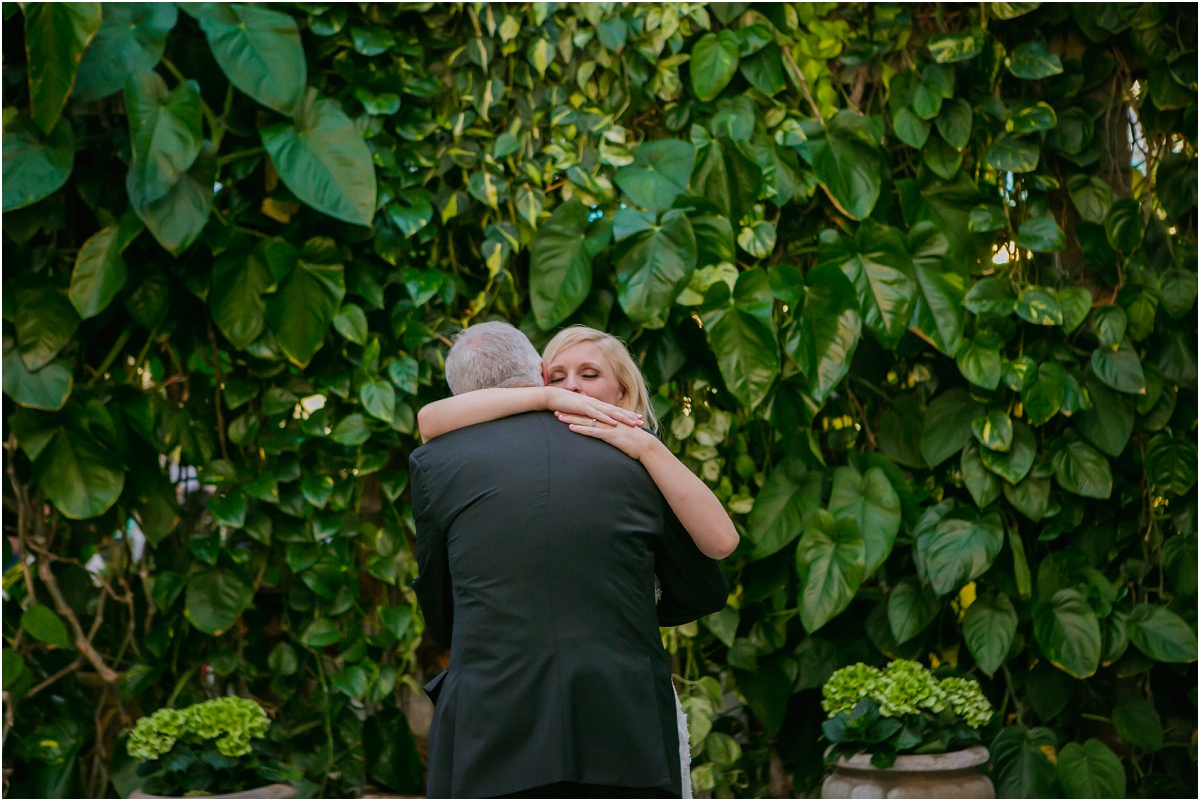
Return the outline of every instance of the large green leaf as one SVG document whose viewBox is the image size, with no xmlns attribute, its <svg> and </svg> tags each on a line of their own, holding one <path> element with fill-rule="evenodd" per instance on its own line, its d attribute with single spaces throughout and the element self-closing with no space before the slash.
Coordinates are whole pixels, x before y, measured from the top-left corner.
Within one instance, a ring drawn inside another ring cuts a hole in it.
<svg viewBox="0 0 1200 801">
<path fill-rule="evenodd" d="M 668 210 L 679 195 L 686 193 L 695 160 L 695 149 L 689 142 L 671 139 L 652 142 L 645 142 L 634 149 L 634 162 L 618 171 L 613 180 L 629 197 L 637 205 L 657 213 Z"/>
<path fill-rule="evenodd" d="M 68 297 L 82 319 L 88 319 L 103 311 L 125 284 L 127 277 L 127 266 L 121 253 L 143 228 L 141 222 L 133 215 L 126 215 L 119 223 L 105 228 L 88 238 L 80 248 L 75 260 Z"/>
<path fill-rule="evenodd" d="M 558 325 L 580 306 L 592 290 L 592 260 L 609 241 L 612 225 L 601 221 L 588 236 L 588 208 L 574 197 L 560 205 L 538 230 L 530 251 L 530 304 L 539 327 L 547 331 Z"/>
<path fill-rule="evenodd" d="M 866 548 L 855 521 L 847 518 L 836 521 L 827 510 L 818 510 L 810 519 L 797 548 L 796 565 L 800 592 L 799 603 L 801 621 L 806 631 L 812 634 L 845 609 L 853 599 L 865 577 L 864 569 Z"/>
<path fill-rule="evenodd" d="M 1010 136 L 1005 136 L 989 147 L 986 156 L 987 163 L 995 170 L 1003 172 L 1025 173 L 1032 172 L 1037 168 L 1040 156 L 1040 150 L 1037 145 L 1022 139 Z"/>
<path fill-rule="evenodd" d="M 131 206 L 161 246 L 175 256 L 189 248 L 200 236 L 209 217 L 213 205 L 214 185 L 217 169 L 216 154 L 212 144 L 206 141 L 191 168 L 169 190 L 165 195 L 155 200 L 150 200 L 143 196 L 134 169 L 129 171 L 125 182 Z"/>
<path fill-rule="evenodd" d="M 988 35 L 985 31 L 979 28 L 970 28 L 964 31 L 951 33 L 936 33 L 928 39 L 927 46 L 935 62 L 940 64 L 966 61 L 974 58 L 983 52 Z"/>
<path fill-rule="evenodd" d="M 1197 481 L 1197 448 L 1195 442 L 1177 438 L 1165 433 L 1160 433 L 1152 438 L 1146 449 L 1145 456 L 1146 473 L 1151 482 L 1162 491 L 1180 496 L 1186 496 Z"/>
<path fill-rule="evenodd" d="M 978 417 L 971 421 L 971 432 L 976 441 L 981 445 L 995 451 L 1007 451 L 1011 448 L 1013 432 L 1012 418 L 1002 409 L 989 409 L 986 415 Z"/>
<path fill-rule="evenodd" d="M 55 3 L 39 2 L 22 4 L 25 22 L 25 46 L 28 58 L 27 65 L 32 119 L 42 132 L 49 133 L 54 129 L 75 83 L 77 71 L 84 51 L 101 26 L 101 3 Z"/>
<path fill-rule="evenodd" d="M 1082 219 L 1095 223 L 1102 224 L 1114 200 L 1114 194 L 1110 185 L 1098 176 L 1079 173 L 1071 176 L 1068 185 L 1071 198 Z"/>
<path fill-rule="evenodd" d="M 47 197 L 63 186 L 73 169 L 75 149 L 70 119 L 63 119 L 44 137 L 29 117 L 20 114 L 5 124 L 3 138 L 3 211 L 7 212 L 28 206 Z"/>
<path fill-rule="evenodd" d="M 24 658 L 16 651 L 5 646 L 1 653 L 2 665 L 1 671 L 3 678 L 3 690 L 9 690 L 23 674 L 26 668 Z"/>
<path fill-rule="evenodd" d="M 131 76 L 125 86 L 124 95 L 130 129 L 131 151 L 130 182 L 135 184 L 142 203 L 150 203 L 163 197 L 182 179 L 196 160 L 202 146 L 202 116 L 199 84 L 195 80 L 182 82 L 170 92 L 163 78 L 153 71 L 144 71 Z"/>
<path fill-rule="evenodd" d="M 1056 253 L 1066 249 L 1066 236 L 1051 215 L 1044 215 L 1029 218 L 1021 222 L 1015 241 L 1018 247 L 1037 253 Z"/>
<path fill-rule="evenodd" d="M 974 385 L 992 391 L 998 387 L 1002 376 L 1003 365 L 999 349 L 987 340 L 964 339 L 955 355 L 956 363 L 961 374 Z"/>
<path fill-rule="evenodd" d="M 940 394 L 930 402 L 925 415 L 920 444 L 922 456 L 930 467 L 935 467 L 960 451 L 972 439 L 971 422 L 983 412 L 983 405 L 972 399 L 966 389 L 959 387 Z"/>
<path fill-rule="evenodd" d="M 408 721 L 401 708 L 385 708 L 368 717 L 364 725 L 363 748 L 364 763 L 368 775 L 373 781 L 398 794 L 419 795 L 425 791 L 425 766 Z"/>
<path fill-rule="evenodd" d="M 307 82 L 307 67 L 298 28 L 294 19 L 287 14 L 258 5 L 243 4 L 203 3 L 196 10 L 187 9 L 196 16 L 212 50 L 213 55 L 224 73 L 236 87 L 260 103 L 282 114 L 293 115 L 304 99 Z"/>
<path fill-rule="evenodd" d="M 987 448 L 981 448 L 981 459 L 988 469 L 1011 484 L 1017 484 L 1029 473 L 1036 455 L 1037 445 L 1036 436 L 1030 427 L 1022 423 L 1014 423 L 1012 444 L 1006 452 L 994 451 Z"/>
<path fill-rule="evenodd" d="M 1035 607 L 1033 617 L 1034 635 L 1043 653 L 1051 663 L 1076 679 L 1086 678 L 1094 674 L 1099 665 L 1102 642 L 1099 621 L 1084 597 L 1078 590 L 1069 588 L 1056 591 L 1051 599 L 1040 601 Z"/>
<path fill-rule="evenodd" d="M 125 470 L 119 459 L 82 426 L 73 425 L 56 429 L 33 463 L 33 475 L 51 503 L 66 517 L 78 520 L 97 516 L 110 508 L 120 495 L 124 486 Z"/>
<path fill-rule="evenodd" d="M 22 292 L 17 295 L 15 321 L 16 335 L 21 357 L 29 371 L 36 371 L 48 364 L 70 343 L 79 325 L 80 320 L 73 306 L 62 292 L 47 285 L 40 288 Z"/>
<path fill-rule="evenodd" d="M 1108 459 L 1085 441 L 1073 438 L 1055 454 L 1053 460 L 1055 476 L 1060 486 L 1072 493 L 1086 497 L 1102 499 L 1111 497 L 1113 477 Z"/>
<path fill-rule="evenodd" d="M 1014 640 L 1018 621 L 1017 613 L 1009 596 L 1003 592 L 981 594 L 968 608 L 962 620 L 963 636 L 970 653 L 981 670 L 990 677 L 994 675 L 1006 658 Z"/>
<path fill-rule="evenodd" d="M 961 345 L 965 320 L 963 302 L 966 291 L 966 280 L 964 274 L 947 263 L 946 256 L 949 251 L 949 241 L 929 222 L 920 222 L 913 226 L 908 237 L 908 246 L 911 251 L 917 292 L 909 327 L 946 355 L 953 356 Z"/>
<path fill-rule="evenodd" d="M 1062 325 L 1064 321 L 1062 309 L 1056 294 L 1051 290 L 1036 286 L 1030 286 L 1021 291 L 1016 304 L 1016 311 L 1019 318 L 1036 325 Z"/>
<path fill-rule="evenodd" d="M 1116 250 L 1129 254 L 1141 244 L 1144 232 L 1144 222 L 1141 209 L 1136 200 L 1124 199 L 1114 203 L 1104 221 L 1105 232 L 1111 246 Z"/>
<path fill-rule="evenodd" d="M 722 31 L 718 34 L 711 32 L 704 34 L 695 44 L 692 49 L 689 67 L 693 90 L 698 100 L 709 101 L 715 99 L 728 84 L 736 73 L 739 62 L 739 49 L 737 37 L 732 31 Z"/>
<path fill-rule="evenodd" d="M 758 493 L 747 521 L 746 534 L 752 545 L 750 558 L 759 559 L 777 552 L 801 535 L 807 522 L 820 507 L 823 476 L 821 472 L 809 470 L 800 457 L 792 456 L 774 468 L 768 475 L 764 484 Z"/>
<path fill-rule="evenodd" d="M 1055 795 L 1056 768 L 1050 757 L 1057 745 L 1057 740 L 1052 730 L 1042 727 L 1024 729 L 1018 726 L 1008 726 L 999 733 L 990 746 L 991 758 L 995 768 L 996 794 L 1002 798 L 1027 799 L 1051 798 Z"/>
<path fill-rule="evenodd" d="M 890 627 L 897 644 L 902 644 L 917 636 L 933 622 L 940 610 L 940 602 L 937 597 L 912 576 L 898 582 L 888 596 L 887 613 Z"/>
<path fill-rule="evenodd" d="M 906 330 L 916 299 L 916 287 L 910 277 L 912 264 L 902 236 L 896 229 L 869 221 L 861 225 L 854 239 L 823 232 L 820 244 L 820 265 L 837 265 L 853 283 L 859 300 L 864 322 L 870 332 L 886 347 L 894 347 Z"/>
<path fill-rule="evenodd" d="M 1043 519 L 1049 513 L 1052 487 L 1049 479 L 1029 475 L 1015 485 L 1003 482 L 1003 495 L 1015 508 L 1032 521 L 1037 522 Z"/>
<path fill-rule="evenodd" d="M 1160 750 L 1164 743 L 1164 734 L 1162 722 L 1153 704 L 1141 697 L 1135 696 L 1118 703 L 1113 709 L 1112 722 L 1119 736 L 1128 743 L 1149 752 Z"/>
<path fill-rule="evenodd" d="M 920 118 L 907 107 L 901 107 L 893 117 L 893 129 L 897 137 L 908 146 L 917 149 L 923 148 L 928 140 L 931 129 L 930 123 Z"/>
<path fill-rule="evenodd" d="M 1093 351 L 1091 359 L 1092 373 L 1110 387 L 1120 392 L 1131 394 L 1139 394 L 1145 391 L 1145 377 L 1141 362 L 1128 339 L 1124 339 L 1116 349 L 1112 348 L 1098 347 Z"/>
<path fill-rule="evenodd" d="M 1163 606 L 1145 603 L 1135 607 L 1130 615 L 1128 623 L 1130 641 L 1145 655 L 1159 662 L 1176 663 L 1185 663 L 1197 661 L 1197 635 L 1179 615 Z"/>
<path fill-rule="evenodd" d="M 1036 425 L 1044 424 L 1060 411 L 1065 400 L 1066 392 L 1066 373 L 1057 362 L 1046 362 L 1039 365 L 1036 373 L 1031 375 L 1021 391 L 1022 403 L 1030 422 Z"/>
<path fill-rule="evenodd" d="M 672 210 L 664 214 L 658 224 L 627 239 L 621 243 L 616 255 L 616 263 L 619 303 L 630 319 L 648 328 L 660 328 L 665 325 L 671 304 L 690 279 L 697 262 L 696 240 L 689 220 L 680 210 Z"/>
<path fill-rule="evenodd" d="M 1004 315 L 1012 313 L 1016 306 L 1016 297 L 1011 282 L 998 277 L 987 277 L 975 282 L 964 297 L 963 304 L 967 310 L 975 314 L 994 313 Z"/>
<path fill-rule="evenodd" d="M 1002 490 L 1001 479 L 986 468 L 981 460 L 979 446 L 973 442 L 969 442 L 962 450 L 960 462 L 964 482 L 977 508 L 982 509 L 999 498 Z"/>
<path fill-rule="evenodd" d="M 48 606 L 41 604 L 33 604 L 23 611 L 20 618 L 20 627 L 30 636 L 40 642 L 60 648 L 69 648 L 71 643 L 67 629 L 61 618 Z"/>
<path fill-rule="evenodd" d="M 799 320 L 786 345 L 789 353 L 807 379 L 811 397 L 819 404 L 823 403 L 848 372 L 861 335 L 862 322 L 853 285 L 837 265 L 828 263 L 819 265 L 810 272 Z"/>
<path fill-rule="evenodd" d="M 901 507 L 898 495 L 882 469 L 874 466 L 861 474 L 851 466 L 836 468 L 828 509 L 835 518 L 849 517 L 856 521 L 865 545 L 864 575 L 869 578 L 884 563 L 891 551 L 901 523 Z"/>
<path fill-rule="evenodd" d="M 200 631 L 216 636 L 228 630 L 236 621 L 243 611 L 251 607 L 253 600 L 253 588 L 235 572 L 225 569 L 212 569 L 193 576 L 187 582 L 184 616 L 187 620 Z"/>
<path fill-rule="evenodd" d="M 1059 56 L 1046 50 L 1045 46 L 1040 42 L 1027 42 L 1018 46 L 1013 50 L 1009 60 L 1008 69 L 1014 75 L 1020 78 L 1031 80 L 1041 79 L 1062 73 L 1063 66 Z"/>
<path fill-rule="evenodd" d="M 178 10 L 174 3 L 159 2 L 147 3 L 110 2 L 102 4 L 102 20 L 99 30 L 82 55 L 71 99 L 87 102 L 105 97 L 121 89 L 129 76 L 154 68 L 162 58 L 167 37 L 177 22 Z"/>
<path fill-rule="evenodd" d="M 295 263 L 296 251 L 281 239 L 274 239 L 260 243 L 248 254 L 232 251 L 221 254 L 214 262 L 209 299 L 209 304 L 214 321 L 218 328 L 236 349 L 245 350 L 263 332 L 266 301 L 262 295 L 275 283 L 275 274 L 283 274 Z"/>
<path fill-rule="evenodd" d="M 355 125 L 332 100 L 320 97 L 315 89 L 310 89 L 296 113 L 293 121 L 275 123 L 260 129 L 261 139 L 284 184 L 301 201 L 319 211 L 340 220 L 362 226 L 371 226 L 376 204 L 376 178 L 371 153 Z"/>
<path fill-rule="evenodd" d="M 944 516 L 935 526 L 923 528 L 916 536 L 914 556 L 924 578 L 937 595 L 944 596 L 986 572 L 1002 547 L 1004 536 L 1004 523 L 996 511 L 979 514 L 964 507 Z"/>
<path fill-rule="evenodd" d="M 787 88 L 787 80 L 780 47 L 772 41 L 759 52 L 740 59 L 740 71 L 750 84 L 767 97 L 772 97 Z"/>
<path fill-rule="evenodd" d="M 1126 781 L 1125 768 L 1120 760 L 1107 745 L 1093 737 L 1081 745 L 1076 742 L 1067 743 L 1058 754 L 1057 775 L 1068 798 L 1087 799 L 1112 798 L 1126 798 Z"/>
<path fill-rule="evenodd" d="M 1165 311 L 1174 319 L 1178 319 L 1182 317 L 1194 307 L 1197 296 L 1197 275 L 1194 271 L 1182 268 L 1172 268 L 1163 272 L 1159 277 L 1160 295 L 1160 301 Z"/>
<path fill-rule="evenodd" d="M 779 348 L 773 318 L 774 299 L 766 272 L 760 268 L 740 274 L 732 294 L 732 304 L 706 313 L 703 318 L 705 331 L 727 388 L 747 409 L 753 409 L 765 398 L 780 370 Z"/>
<path fill-rule="evenodd" d="M 280 280 L 279 289 L 271 296 L 266 309 L 266 320 L 284 354 L 296 365 L 304 368 L 323 344 L 328 329 L 345 293 L 342 259 L 338 246 L 328 236 L 309 239 L 300 253 L 287 256 L 294 263 L 286 276 Z"/>
<path fill-rule="evenodd" d="M 1134 399 L 1127 395 L 1116 392 L 1101 382 L 1093 375 L 1086 380 L 1086 391 L 1094 407 L 1079 413 L 1075 416 L 1075 426 L 1078 431 L 1104 453 L 1115 458 L 1121 455 L 1133 432 L 1135 417 Z"/>
<path fill-rule="evenodd" d="M 19 405 L 31 408 L 54 411 L 62 408 L 73 388 L 73 377 L 68 365 L 64 360 L 53 361 L 34 372 L 29 371 L 21 357 L 15 342 L 11 337 L 3 337 L 3 391 Z"/>
<path fill-rule="evenodd" d="M 935 123 L 938 131 L 947 144 L 958 150 L 962 150 L 969 143 L 973 120 L 973 113 L 970 103 L 962 98 L 954 98 L 948 102 L 944 103 Z"/>
<path fill-rule="evenodd" d="M 762 190 L 764 180 L 762 171 L 757 162 L 746 154 L 738 143 L 724 137 L 711 138 L 701 126 L 694 125 L 691 132 L 692 140 L 697 149 L 697 159 L 691 182 L 693 193 L 715 205 L 730 222 L 740 228 Z"/>
<path fill-rule="evenodd" d="M 865 118 L 843 108 L 827 121 L 825 136 L 815 141 L 810 160 L 815 174 L 820 184 L 839 211 L 856 220 L 865 220 L 874 208 L 880 194 L 885 163 L 869 132 L 869 123 Z"/>
</svg>

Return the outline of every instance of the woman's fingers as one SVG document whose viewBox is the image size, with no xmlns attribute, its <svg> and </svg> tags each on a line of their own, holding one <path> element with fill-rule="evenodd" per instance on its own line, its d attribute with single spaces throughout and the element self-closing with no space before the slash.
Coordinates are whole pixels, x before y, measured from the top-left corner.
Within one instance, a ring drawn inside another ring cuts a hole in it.
<svg viewBox="0 0 1200 801">
<path fill-rule="evenodd" d="M 598 417 L 593 418 L 574 414 L 560 412 L 555 414 L 559 420 L 569 425 L 577 425 L 590 428 L 594 427 L 596 428 L 605 427 L 610 429 L 619 424 L 615 422 L 607 422 Z M 591 425 L 593 420 L 595 421 L 595 426 Z"/>
</svg>

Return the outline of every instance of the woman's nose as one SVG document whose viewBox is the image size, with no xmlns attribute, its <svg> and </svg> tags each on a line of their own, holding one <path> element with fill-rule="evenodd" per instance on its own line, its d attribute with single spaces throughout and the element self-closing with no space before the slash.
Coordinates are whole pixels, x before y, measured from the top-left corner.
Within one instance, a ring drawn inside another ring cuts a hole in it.
<svg viewBox="0 0 1200 801">
<path fill-rule="evenodd" d="M 575 376 L 567 376 L 562 383 L 562 388 L 574 392 L 580 392 L 581 390 Z"/>
</svg>

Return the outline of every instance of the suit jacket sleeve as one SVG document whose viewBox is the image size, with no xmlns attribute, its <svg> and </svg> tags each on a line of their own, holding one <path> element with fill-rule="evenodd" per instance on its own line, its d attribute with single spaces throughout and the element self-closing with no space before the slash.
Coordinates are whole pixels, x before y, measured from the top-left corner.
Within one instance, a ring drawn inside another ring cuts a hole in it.
<svg viewBox="0 0 1200 801">
<path fill-rule="evenodd" d="M 663 535 L 658 540 L 655 556 L 655 567 L 662 589 L 662 596 L 657 606 L 659 626 L 677 626 L 719 611 L 725 606 L 729 588 L 718 561 L 705 556 L 673 513 L 667 508 L 665 516 Z"/>
<path fill-rule="evenodd" d="M 424 619 L 426 632 L 437 642 L 446 647 L 450 647 L 453 624 L 453 599 L 448 559 L 447 533 L 442 523 L 432 511 L 431 478 L 414 453 L 409 460 L 412 503 L 416 528 L 416 543 L 418 575 L 413 584 Z"/>
</svg>

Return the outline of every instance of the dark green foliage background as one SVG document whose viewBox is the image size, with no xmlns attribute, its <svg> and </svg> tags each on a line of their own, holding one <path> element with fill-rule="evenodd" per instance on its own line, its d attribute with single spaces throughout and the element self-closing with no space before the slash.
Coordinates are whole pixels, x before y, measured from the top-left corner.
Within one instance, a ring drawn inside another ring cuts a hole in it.
<svg viewBox="0 0 1200 801">
<path fill-rule="evenodd" d="M 31 796 L 126 793 L 135 785 L 121 735 L 140 714 L 228 691 L 260 698 L 272 711 L 277 749 L 305 770 L 314 792 L 340 796 L 368 784 L 418 792 L 423 770 L 402 703 L 444 656 L 420 637 L 405 468 L 418 407 L 445 394 L 441 367 L 451 336 L 469 322 L 495 317 L 516 321 L 540 346 L 560 326 L 581 321 L 625 337 L 643 363 L 672 448 L 715 489 L 744 535 L 727 568 L 735 589 L 724 612 L 665 634 L 692 721 L 696 790 L 739 796 L 814 792 L 822 776 L 818 687 L 837 666 L 910 657 L 978 678 L 1000 712 L 986 732 L 999 796 L 1196 795 L 1196 13 L 1194 4 L 1050 4 L 322 5 L 4 4 L 3 337 L 6 438 L 4 668 L 8 791 Z M 128 520 L 147 537 L 138 551 Z"/>
</svg>

